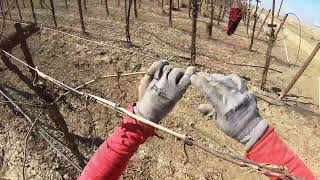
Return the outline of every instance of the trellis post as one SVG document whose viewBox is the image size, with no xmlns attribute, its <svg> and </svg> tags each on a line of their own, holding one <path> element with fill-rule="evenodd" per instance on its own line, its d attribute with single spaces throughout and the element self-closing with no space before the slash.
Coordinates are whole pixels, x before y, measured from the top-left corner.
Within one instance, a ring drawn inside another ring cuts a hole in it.
<svg viewBox="0 0 320 180">
<path fill-rule="evenodd" d="M 169 27 L 172 27 L 172 7 L 173 3 L 172 0 L 169 0 Z"/>
<path fill-rule="evenodd" d="M 253 16 L 254 18 L 254 22 L 252 30 L 252 34 L 250 43 L 249 47 L 249 51 L 252 51 L 252 48 L 253 46 L 255 33 L 256 25 L 258 19 L 257 15 L 258 7 L 258 3 L 261 1 L 257 0 L 256 1 L 256 6 L 255 11 Z"/>
<path fill-rule="evenodd" d="M 134 10 L 135 18 L 138 18 L 137 3 L 137 0 L 134 0 Z"/>
<path fill-rule="evenodd" d="M 219 17 L 218 15 L 218 20 L 217 24 L 220 25 L 221 17 L 223 7 L 222 3 L 220 6 Z"/>
<path fill-rule="evenodd" d="M 65 6 L 68 10 L 68 4 L 67 0 L 64 0 L 65 4 Z"/>
<path fill-rule="evenodd" d="M 30 3 L 33 17 L 35 25 L 37 25 L 37 20 L 35 12 L 34 3 L 33 5 L 33 0 L 30 0 Z"/>
<path fill-rule="evenodd" d="M 246 29 L 247 35 L 249 32 L 249 27 L 251 16 L 251 9 L 252 11 L 251 2 L 253 0 L 249 0 L 249 2 L 247 14 L 247 25 Z"/>
<path fill-rule="evenodd" d="M 275 29 L 274 29 L 276 25 L 274 23 L 274 18 L 275 4 L 275 0 L 273 0 L 272 11 L 271 16 L 271 24 L 269 25 L 271 29 L 271 32 L 269 36 L 269 41 L 268 48 L 266 54 L 266 59 L 264 68 L 263 72 L 262 77 L 260 88 L 262 90 L 264 90 L 264 88 L 266 81 L 269 68 L 271 59 L 272 50 L 275 40 Z"/>
<path fill-rule="evenodd" d="M 2 1 L 0 1 L 0 8 L 2 16 L 4 17 L 4 13 L 3 8 Z"/>
<path fill-rule="evenodd" d="M 316 46 L 312 52 L 309 56 L 305 63 L 303 65 L 294 77 L 286 88 L 282 91 L 280 96 L 279 97 L 280 100 L 283 99 L 294 85 L 303 73 L 308 66 L 312 61 L 316 55 L 320 48 L 320 41 Z"/>
<path fill-rule="evenodd" d="M 109 15 L 108 2 L 108 0 L 105 0 L 105 2 L 106 14 Z"/>
<path fill-rule="evenodd" d="M 85 11 L 87 11 L 87 4 L 86 0 L 83 0 L 83 3 Z"/>
<path fill-rule="evenodd" d="M 44 8 L 42 0 L 39 0 L 40 7 L 43 9 Z"/>
<path fill-rule="evenodd" d="M 127 0 L 125 0 L 125 14 L 126 18 L 125 16 L 126 22 L 126 39 L 128 46 L 131 46 L 132 44 L 130 34 L 130 15 L 132 3 L 132 0 L 129 0 L 129 4 L 127 4 Z"/>
<path fill-rule="evenodd" d="M 197 25 L 198 9 L 198 0 L 192 0 L 193 7 L 192 16 L 192 32 L 191 49 L 191 64 L 194 65 L 195 65 L 196 57 L 196 37 Z"/>
<path fill-rule="evenodd" d="M 261 11 L 258 16 L 258 19 L 260 19 L 261 15 L 264 11 L 266 9 L 262 8 Z"/>
<path fill-rule="evenodd" d="M 81 0 L 77 0 L 79 13 L 81 26 L 82 32 L 85 33 L 85 27 L 83 18 L 83 14 L 82 9 Z"/>
<path fill-rule="evenodd" d="M 277 18 L 278 18 L 283 4 L 283 0 L 281 0 L 280 6 L 277 14 Z"/>
<path fill-rule="evenodd" d="M 22 2 L 23 8 L 26 8 L 25 1 L 26 0 L 21 0 Z"/>
<path fill-rule="evenodd" d="M 55 13 L 54 3 L 53 0 L 50 0 L 51 11 L 54 23 L 55 27 L 57 27 L 57 23 Z"/>
<path fill-rule="evenodd" d="M 20 42 L 20 47 L 23 52 L 25 59 L 25 60 L 29 66 L 35 68 L 34 62 L 33 62 L 31 54 L 26 41 L 26 37 L 25 36 L 22 28 L 20 23 L 15 23 L 14 26 L 16 30 L 18 38 Z M 30 73 L 31 73 L 35 83 L 36 81 L 37 83 L 38 76 L 37 78 L 37 74 L 33 69 L 29 69 Z"/>
<path fill-rule="evenodd" d="M 211 6 L 210 10 L 211 8 L 210 15 L 210 21 L 208 25 L 208 34 L 211 38 L 212 36 L 212 29 L 213 25 L 214 11 L 214 7 L 213 0 L 210 0 L 210 8 Z"/>
</svg>

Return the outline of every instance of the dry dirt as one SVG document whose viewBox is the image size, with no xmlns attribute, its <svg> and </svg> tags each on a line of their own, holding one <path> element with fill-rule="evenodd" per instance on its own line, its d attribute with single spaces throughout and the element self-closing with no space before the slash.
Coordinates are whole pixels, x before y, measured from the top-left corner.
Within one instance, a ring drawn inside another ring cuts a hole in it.
<svg viewBox="0 0 320 180">
<path fill-rule="evenodd" d="M 131 31 L 134 47 L 129 48 L 125 47 L 123 2 L 119 8 L 114 1 L 109 2 L 111 16 L 106 16 L 104 6 L 98 1 L 88 1 L 88 9 L 84 14 L 88 35 L 82 37 L 106 42 L 104 46 L 92 43 L 46 29 L 28 39 L 28 43 L 35 63 L 43 72 L 67 84 L 75 87 L 100 75 L 108 75 L 121 72 L 144 71 L 155 60 L 141 55 L 123 51 L 121 47 L 169 60 L 175 66 L 185 67 L 188 65 L 191 24 L 186 8 L 173 12 L 173 28 L 168 28 L 168 17 L 163 14 L 157 2 L 142 1 L 138 19 L 132 15 Z M 205 23 L 209 20 L 201 15 L 199 19 L 197 45 L 198 49 L 197 66 L 201 71 L 229 74 L 238 74 L 247 80 L 250 90 L 255 91 L 259 97 L 258 105 L 262 115 L 275 128 L 283 139 L 306 163 L 319 178 L 320 176 L 320 149 L 319 116 L 293 106 L 285 106 L 277 100 L 279 90 L 286 85 L 301 65 L 300 61 L 296 66 L 288 66 L 282 41 L 278 41 L 274 49 L 271 67 L 282 72 L 269 71 L 266 91 L 259 91 L 262 68 L 240 66 L 239 64 L 263 66 L 265 59 L 264 55 L 267 48 L 267 43 L 263 34 L 255 41 L 253 53 L 248 51 L 249 41 L 243 22 L 233 36 L 226 36 L 226 22 L 214 26 L 212 39 L 207 37 Z M 184 164 L 186 157 L 183 150 L 183 143 L 166 134 L 159 132 L 163 139 L 154 137 L 142 146 L 132 159 L 122 179 L 268 179 L 263 176 L 238 167 L 211 156 L 194 147 L 187 147 L 189 162 Z M 101 141 L 110 134 L 121 119 L 119 114 L 111 110 L 93 103 L 86 104 L 86 100 L 68 94 L 64 101 L 59 101 L 58 104 L 71 133 L 75 135 L 81 153 L 89 160 Z M 243 155 L 243 147 L 217 129 L 211 121 L 204 118 L 197 111 L 197 106 L 205 100 L 191 87 L 169 116 L 162 121 L 162 125 L 180 133 L 186 133 L 213 148 L 239 155 Z M 0 179 L 22 179 L 24 140 L 30 126 L 4 103 L 2 97 L 0 107 Z M 26 179 L 75 179 L 79 173 L 73 167 L 56 153 L 35 131 L 28 140 L 28 153 L 25 170 Z M 125 106 L 137 100 L 136 91 L 141 75 L 120 78 L 119 83 L 116 78 L 104 79 L 88 86 L 82 90 L 111 100 Z M 43 108 L 34 106 L 43 103 L 14 73 L 11 73 L 1 61 L 0 66 L 1 85 L 16 101 L 29 103 L 19 105 L 35 119 Z M 69 2 L 70 7 L 67 11 L 62 0 L 55 0 L 58 26 L 65 31 L 81 36 L 76 2 Z M 316 112 L 315 97 L 301 94 L 298 88 L 289 93 L 288 101 Z M 39 120 L 41 125 L 57 138 L 62 140 L 62 133 L 51 123 L 45 110 Z M 36 4 L 37 17 L 41 23 L 52 26 L 49 9 L 42 9 Z M 28 3 L 26 9 L 22 8 L 24 20 L 32 20 Z M 64 92 L 54 85 L 47 83 L 48 88 L 57 94 Z M 13 30 L 13 23 L 7 21 L 4 34 Z M 19 58 L 23 57 L 20 48 L 16 47 L 12 53 Z M 18 64 L 16 65 L 29 76 L 28 69 Z M 289 52 L 294 52 L 295 46 L 289 43 Z M 12 12 L 14 18 L 19 19 L 15 8 Z M 306 57 L 308 52 L 301 55 L 302 60 Z M 71 154 L 64 151 L 70 158 Z"/>
</svg>

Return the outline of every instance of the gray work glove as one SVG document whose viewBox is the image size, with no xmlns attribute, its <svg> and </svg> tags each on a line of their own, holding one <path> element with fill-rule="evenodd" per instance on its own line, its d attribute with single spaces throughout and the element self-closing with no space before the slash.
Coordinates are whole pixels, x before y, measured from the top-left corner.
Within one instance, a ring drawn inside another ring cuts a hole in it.
<svg viewBox="0 0 320 180">
<path fill-rule="evenodd" d="M 268 127 L 268 123 L 264 120 L 260 116 L 255 95 L 248 92 L 248 89 L 243 79 L 235 75 L 225 76 L 221 74 L 207 74 L 202 72 L 191 76 L 191 84 L 197 88 L 208 100 L 211 104 L 203 104 L 199 106 L 199 111 L 206 115 L 211 116 L 214 120 L 215 124 L 229 136 L 244 144 L 246 150 L 250 150 L 251 148 L 265 132 Z"/>
<path fill-rule="evenodd" d="M 136 106 L 134 108 L 134 112 L 139 115 L 153 122 L 157 123 L 172 110 L 175 105 L 185 92 L 190 84 L 191 84 L 190 79 L 191 75 L 195 72 L 195 67 L 188 67 L 185 71 L 180 68 L 174 68 L 165 61 L 160 61 L 154 63 L 149 69 L 147 73 L 140 83 L 139 88 L 139 99 Z"/>
</svg>

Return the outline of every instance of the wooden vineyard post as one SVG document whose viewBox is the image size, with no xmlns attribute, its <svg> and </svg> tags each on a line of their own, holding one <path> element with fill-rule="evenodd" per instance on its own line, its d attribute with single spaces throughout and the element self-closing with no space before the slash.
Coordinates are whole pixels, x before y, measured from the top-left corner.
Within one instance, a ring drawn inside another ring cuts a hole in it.
<svg viewBox="0 0 320 180">
<path fill-rule="evenodd" d="M 271 10 L 271 8 L 268 12 L 268 13 L 265 18 L 260 28 L 260 30 L 259 30 L 257 35 L 256 38 L 258 38 L 267 20 L 270 14 Z"/>
<path fill-rule="evenodd" d="M 172 27 L 172 8 L 173 2 L 172 1 L 174 0 L 169 0 L 169 27 Z"/>
<path fill-rule="evenodd" d="M 124 2 L 125 10 L 125 21 L 127 17 L 127 0 L 124 0 L 125 4 Z"/>
<path fill-rule="evenodd" d="M 281 0 L 280 6 L 277 14 L 277 18 L 278 18 L 283 4 L 283 0 Z"/>
<path fill-rule="evenodd" d="M 134 10 L 135 18 L 138 18 L 137 3 L 137 0 L 133 0 L 134 2 Z"/>
<path fill-rule="evenodd" d="M 221 21 L 223 22 L 225 18 L 226 10 L 226 6 L 223 7 L 222 20 Z"/>
<path fill-rule="evenodd" d="M 51 8 L 52 16 L 54 23 L 55 27 L 57 27 L 57 23 L 55 13 L 54 3 L 53 0 L 50 0 L 50 4 Z"/>
<path fill-rule="evenodd" d="M 67 0 L 64 0 L 65 4 L 65 6 L 68 10 L 68 4 Z"/>
<path fill-rule="evenodd" d="M 37 25 L 37 20 L 35 12 L 34 3 L 33 5 L 33 0 L 30 0 L 31 10 L 32 10 L 32 14 L 34 21 L 35 25 Z"/>
<path fill-rule="evenodd" d="M 320 42 L 319 42 L 311 53 L 306 61 L 294 77 L 286 88 L 282 91 L 280 96 L 279 97 L 280 100 L 284 98 L 290 90 L 301 76 L 305 70 L 312 61 L 316 55 L 320 48 Z"/>
<path fill-rule="evenodd" d="M 77 0 L 78 7 L 80 19 L 81 26 L 82 32 L 83 33 L 87 32 L 85 31 L 85 27 L 83 18 L 83 14 L 82 9 L 81 0 Z"/>
<path fill-rule="evenodd" d="M 179 11 L 180 7 L 180 0 L 177 0 L 177 8 Z"/>
<path fill-rule="evenodd" d="M 210 8 L 211 6 L 210 10 L 211 8 L 210 15 L 210 21 L 208 25 L 208 33 L 209 37 L 212 37 L 212 31 L 213 23 L 214 13 L 214 9 L 213 0 L 210 0 Z"/>
<path fill-rule="evenodd" d="M 246 31 L 248 35 L 249 31 L 249 26 L 251 15 L 251 1 L 253 0 L 249 0 L 249 3 L 247 13 L 246 20 L 247 20 L 246 24 L 247 26 L 246 27 Z"/>
<path fill-rule="evenodd" d="M 266 9 L 262 8 L 260 14 L 258 16 L 258 21 L 260 19 L 261 15 L 264 11 Z"/>
<path fill-rule="evenodd" d="M 26 8 L 25 1 L 26 0 L 21 0 L 22 2 L 23 8 Z"/>
<path fill-rule="evenodd" d="M 15 0 L 15 2 L 18 12 L 20 20 L 22 20 L 22 17 L 20 8 L 18 0 Z"/>
<path fill-rule="evenodd" d="M 263 71 L 261 83 L 260 88 L 262 90 L 264 90 L 265 82 L 266 84 L 267 74 L 268 72 L 271 59 L 272 50 L 275 40 L 275 32 L 274 27 L 275 29 L 274 20 L 274 16 L 275 4 L 275 0 L 273 0 L 272 11 L 271 15 L 272 15 L 270 27 L 271 28 L 271 32 L 269 36 L 269 41 L 268 48 L 266 54 L 266 60 L 265 65 Z"/>
<path fill-rule="evenodd" d="M 105 0 L 105 2 L 106 14 L 109 15 L 108 2 L 108 0 Z"/>
<path fill-rule="evenodd" d="M 193 7 L 192 16 L 192 33 L 191 50 L 191 65 L 195 65 L 196 55 L 196 38 L 197 24 L 198 8 L 198 0 L 192 0 Z"/>
<path fill-rule="evenodd" d="M 86 0 L 83 0 L 83 2 L 84 10 L 87 11 L 87 4 Z"/>
<path fill-rule="evenodd" d="M 198 7 L 198 14 L 201 14 L 202 8 L 202 0 L 199 0 L 198 4 L 199 2 Z"/>
<path fill-rule="evenodd" d="M 246 19 L 248 7 L 248 3 L 247 0 L 243 3 L 245 3 L 244 10 L 244 14 L 242 20 L 245 26 L 246 24 Z"/>
<path fill-rule="evenodd" d="M 258 7 L 258 3 L 261 1 L 257 0 L 256 1 L 256 6 L 255 11 L 253 16 L 254 18 L 254 22 L 253 26 L 252 31 L 251 41 L 249 47 L 249 51 L 252 51 L 252 48 L 253 46 L 255 33 L 256 25 L 258 19 L 257 15 Z"/>
<path fill-rule="evenodd" d="M 277 38 L 280 31 L 285 23 L 288 16 L 288 14 L 286 14 L 283 19 L 280 25 L 275 34 L 275 38 Z"/>
<path fill-rule="evenodd" d="M 117 6 L 120 6 L 120 0 L 117 0 Z"/>
<path fill-rule="evenodd" d="M 20 23 L 15 23 L 17 24 L 14 24 L 18 37 L 18 38 L 20 42 L 20 47 L 23 52 L 24 56 L 25 56 L 25 60 L 29 66 L 33 67 L 34 68 L 35 66 L 33 62 L 31 54 L 26 41 L 26 37 L 25 36 L 22 28 Z M 31 73 L 35 83 L 36 81 L 37 83 L 38 76 L 37 78 L 37 74 L 34 70 L 30 69 L 29 68 L 30 73 Z"/>
<path fill-rule="evenodd" d="M 247 34 L 249 34 L 249 29 L 252 15 L 252 12 L 254 8 L 253 4 L 249 13 L 250 16 L 248 17 L 247 28 Z"/>
<path fill-rule="evenodd" d="M 165 10 L 164 12 L 164 0 L 161 0 L 161 6 L 162 12 L 164 15 Z"/>
<path fill-rule="evenodd" d="M 189 4 L 188 10 L 188 14 L 189 18 L 191 18 L 191 14 L 192 4 L 192 0 L 188 0 Z"/>
<path fill-rule="evenodd" d="M 132 0 L 129 0 L 129 4 L 127 4 L 127 1 L 126 3 L 127 0 L 125 0 L 126 4 L 125 2 L 125 8 L 126 14 L 125 12 L 126 18 L 125 17 L 126 21 L 126 39 L 128 46 L 132 46 L 132 44 L 130 34 L 130 15 L 132 3 Z M 128 7 L 126 6 L 128 5 Z"/>
<path fill-rule="evenodd" d="M 43 9 L 44 8 L 42 0 L 39 0 L 40 7 Z"/>
<path fill-rule="evenodd" d="M 3 9 L 2 1 L 0 1 L 0 8 L 2 17 L 6 16 L 5 15 Z"/>
<path fill-rule="evenodd" d="M 218 19 L 217 24 L 220 25 L 221 18 L 223 6 L 221 3 L 220 8 Z"/>
</svg>

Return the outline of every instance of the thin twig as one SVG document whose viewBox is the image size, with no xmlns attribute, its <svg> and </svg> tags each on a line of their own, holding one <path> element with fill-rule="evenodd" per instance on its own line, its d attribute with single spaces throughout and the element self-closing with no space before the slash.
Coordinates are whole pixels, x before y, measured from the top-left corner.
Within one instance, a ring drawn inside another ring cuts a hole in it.
<svg viewBox="0 0 320 180">
<path fill-rule="evenodd" d="M 23 162 L 22 171 L 23 180 L 25 180 L 25 166 L 27 159 L 27 144 L 28 138 L 31 132 L 35 126 L 38 120 L 42 114 L 44 110 L 42 110 L 32 124 L 32 125 L 28 131 L 25 138 L 24 143 L 25 144 L 24 149 L 24 158 Z"/>
<path fill-rule="evenodd" d="M 108 75 L 100 76 L 96 78 L 84 83 L 84 84 L 77 86 L 79 87 L 73 88 L 77 90 L 78 90 L 84 87 L 97 81 L 98 80 L 106 78 L 117 77 L 125 76 L 138 75 L 147 73 L 143 71 L 141 71 L 143 72 L 138 72 L 128 73 L 120 74 Z M 69 91 L 68 91 L 64 93 L 59 96 L 56 100 L 51 103 L 51 104 L 55 104 L 57 102 L 63 97 L 69 94 L 71 92 Z"/>
</svg>

